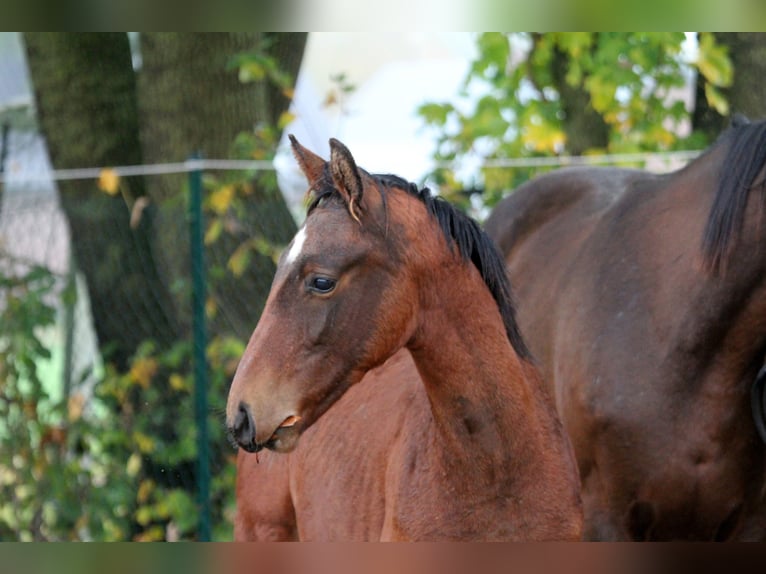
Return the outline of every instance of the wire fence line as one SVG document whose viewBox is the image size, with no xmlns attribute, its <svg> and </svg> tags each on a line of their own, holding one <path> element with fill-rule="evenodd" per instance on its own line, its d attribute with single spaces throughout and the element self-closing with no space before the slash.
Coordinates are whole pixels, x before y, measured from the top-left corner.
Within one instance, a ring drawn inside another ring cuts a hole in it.
<svg viewBox="0 0 766 574">
<path fill-rule="evenodd" d="M 20 406 L 17 426 L 0 419 L 0 453 L 9 445 L 25 446 L 38 467 L 48 467 L 60 487 L 46 485 L 51 497 L 29 494 L 21 505 L 12 497 L 20 492 L 35 493 L 39 482 L 27 475 L 7 479 L 15 462 L 0 454 L 0 472 L 7 480 L 0 487 L 0 539 L 169 539 L 226 540 L 230 535 L 232 484 L 230 455 L 219 416 L 225 403 L 225 390 L 242 343 L 254 328 L 259 303 L 273 276 L 271 259 L 250 248 L 235 277 L 229 272 L 231 255 L 238 245 L 270 240 L 281 246 L 293 222 L 273 215 L 271 196 L 266 190 L 248 197 L 254 204 L 221 217 L 223 231 L 215 245 L 204 244 L 205 262 L 201 261 L 202 241 L 200 212 L 192 217 L 179 201 L 158 202 L 146 208 L 139 227 L 127 224 L 132 211 L 125 208 L 123 197 L 97 189 L 97 182 L 107 169 L 124 178 L 141 174 L 154 182 L 181 173 L 195 179 L 198 196 L 202 172 L 209 170 L 274 170 L 271 161 L 191 160 L 169 164 L 52 171 L 40 143 L 36 140 L 22 153 L 12 145 L 0 186 L 0 315 L 11 311 L 11 290 L 37 268 L 54 277 L 40 298 L 50 310 L 29 333 L 30 348 L 41 350 L 34 360 L 40 385 L 33 400 L 21 395 L 30 384 L 0 384 L 0 398 L 13 391 L 13 405 L 35 405 L 37 413 L 24 421 Z M 156 331 L 165 314 L 176 319 L 170 340 L 152 347 L 139 347 L 128 365 L 118 370 L 110 361 L 113 347 L 106 329 L 98 330 L 113 317 L 126 340 L 150 341 L 142 334 Z M 210 341 L 191 332 L 191 293 L 207 280 L 209 297 L 195 295 L 197 317 L 210 313 Z M 6 361 L 6 341 L 19 339 L 8 320 L 0 329 L 0 360 Z M 93 190 L 91 196 L 78 193 L 68 198 L 62 184 L 78 180 Z M 59 437 L 64 459 L 38 443 L 50 432 Z M 189 191 L 183 180 L 176 175 L 177 197 Z M 42 521 L 31 520 L 46 503 L 50 509 Z M 93 453 L 117 453 L 95 463 Z M 21 308 L 18 323 L 32 324 Z M 110 524 L 111 534 L 99 532 L 100 524 Z M 192 236 L 188 230 L 192 219 L 199 229 Z M 187 365 L 193 361 L 202 365 L 193 372 Z M 29 441 L 19 434 L 31 428 Z M 78 225 L 72 225 L 71 216 L 82 218 Z M 206 351 L 213 365 L 205 367 Z M 190 262 L 196 278 L 192 288 Z M 208 210 L 208 225 L 216 213 Z M 81 445 L 97 445 L 92 452 Z"/>
<path fill-rule="evenodd" d="M 211 170 L 220 171 L 275 171 L 276 167 L 273 161 L 267 160 L 195 159 L 190 159 L 183 162 L 121 166 L 109 166 L 52 170 L 48 172 L 31 175 L 14 176 L 9 170 L 0 174 L 0 183 L 4 183 L 12 178 L 27 182 L 62 181 L 98 179 L 106 169 L 121 177 L 165 175 Z M 692 150 L 665 152 L 645 152 L 621 154 L 610 154 L 567 156 L 509 158 L 488 159 L 479 164 L 477 168 L 514 168 L 561 167 L 587 165 L 607 165 L 625 163 L 648 163 L 653 161 L 667 163 L 686 162 L 698 156 L 700 152 Z M 455 168 L 455 162 L 434 162 L 433 168 Z"/>
<path fill-rule="evenodd" d="M 111 166 L 52 170 L 46 173 L 37 174 L 20 178 L 23 182 L 67 181 L 97 179 L 108 169 L 119 177 L 166 175 L 189 173 L 195 171 L 216 170 L 231 170 L 235 171 L 258 170 L 275 170 L 273 162 L 264 160 L 220 160 L 191 159 L 183 162 L 156 164 L 147 164 L 127 166 Z M 4 175 L 5 179 L 10 179 L 8 175 Z M 5 180 L 0 177 L 0 184 Z"/>
<path fill-rule="evenodd" d="M 647 152 L 624 154 L 614 154 L 592 155 L 521 158 L 507 158 L 487 160 L 479 167 L 486 168 L 521 168 L 544 167 L 561 167 L 587 165 L 608 165 L 626 163 L 648 163 L 652 161 L 667 163 L 686 162 L 698 156 L 700 151 L 687 150 L 689 151 L 655 152 Z M 438 167 L 450 167 L 451 164 L 443 164 Z"/>
</svg>

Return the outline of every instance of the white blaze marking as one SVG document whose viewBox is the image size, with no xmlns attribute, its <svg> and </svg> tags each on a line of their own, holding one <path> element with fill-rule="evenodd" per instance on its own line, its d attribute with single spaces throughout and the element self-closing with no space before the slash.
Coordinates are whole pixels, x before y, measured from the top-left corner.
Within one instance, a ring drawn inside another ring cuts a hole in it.
<svg viewBox="0 0 766 574">
<path fill-rule="evenodd" d="M 290 249 L 287 254 L 286 259 L 286 264 L 290 265 L 297 259 L 301 252 L 307 236 L 306 229 L 304 225 L 297 233 L 292 242 Z"/>
</svg>

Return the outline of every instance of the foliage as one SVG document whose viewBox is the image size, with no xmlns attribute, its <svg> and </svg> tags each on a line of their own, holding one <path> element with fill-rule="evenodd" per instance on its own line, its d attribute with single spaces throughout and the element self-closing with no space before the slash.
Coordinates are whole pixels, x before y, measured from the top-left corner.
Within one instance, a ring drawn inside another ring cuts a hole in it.
<svg viewBox="0 0 766 574">
<path fill-rule="evenodd" d="M 234 69 L 238 70 L 240 82 L 247 83 L 265 81 L 282 92 L 285 97 L 291 100 L 294 95 L 295 79 L 283 69 L 277 57 L 273 56 L 269 52 L 274 43 L 274 36 L 263 36 L 260 40 L 259 45 L 252 51 L 237 54 L 228 62 L 228 69 Z M 289 111 L 285 111 L 280 116 L 275 127 L 279 130 L 283 129 L 293 118 Z"/>
<path fill-rule="evenodd" d="M 108 362 L 91 390 L 75 384 L 70 396 L 62 396 L 58 381 L 43 382 L 38 366 L 52 356 L 50 335 L 56 322 L 56 302 L 74 305 L 74 292 L 62 292 L 59 280 L 47 269 L 32 266 L 19 274 L 11 264 L 0 267 L 0 540 L 85 540 L 116 541 L 193 540 L 196 536 L 199 514 L 195 498 L 197 447 L 191 341 L 182 340 L 168 349 L 150 340 L 143 342 L 123 370 Z M 272 171 L 205 175 L 205 244 L 210 247 L 226 238 L 238 245 L 225 261 L 208 261 L 208 319 L 215 318 L 219 305 L 215 287 L 222 282 L 242 285 L 247 270 L 252 271 L 255 256 L 275 259 L 281 247 L 254 232 L 253 215 L 271 217 L 261 202 L 280 194 Z M 212 478 L 211 497 L 213 540 L 231 540 L 235 487 L 235 451 L 228 447 L 222 415 L 229 384 L 246 342 L 222 329 L 207 346 L 209 422 Z M 254 130 L 241 134 L 232 145 L 234 157 L 244 159 L 273 159 L 282 126 L 257 125 Z M 259 53 L 239 55 L 234 61 L 243 81 L 257 81 L 261 75 L 280 89 L 290 91 L 291 80 L 275 68 L 275 62 Z M 121 194 L 134 217 L 137 205 L 114 170 L 103 170 L 95 193 Z M 256 188 L 259 203 L 253 206 Z M 280 124 L 291 119 L 283 114 Z"/>
<path fill-rule="evenodd" d="M 214 280 L 223 280 L 228 273 L 236 279 L 241 278 L 252 262 L 254 256 L 259 255 L 265 256 L 276 262 L 279 252 L 283 246 L 275 244 L 258 231 L 250 230 L 245 231 L 244 226 L 247 204 L 251 200 L 256 186 L 262 195 L 275 194 L 279 193 L 273 174 L 244 175 L 228 174 L 223 176 L 208 174 L 203 179 L 206 192 L 205 206 L 206 226 L 204 241 L 206 246 L 214 245 L 224 235 L 228 235 L 237 241 L 237 245 L 223 264 L 213 263 L 208 270 Z M 208 305 L 215 305 L 212 294 Z"/>
<path fill-rule="evenodd" d="M 350 81 L 346 73 L 342 72 L 330 76 L 331 87 L 325 96 L 322 105 L 326 108 L 337 107 L 341 115 L 348 115 L 347 102 L 351 95 L 357 90 L 357 86 Z"/>
<path fill-rule="evenodd" d="M 197 510 L 190 485 L 195 484 L 189 472 L 197 456 L 189 343 L 183 343 L 157 356 L 151 343 L 145 343 L 133 359 L 128 372 L 119 374 L 110 365 L 90 396 L 78 391 L 67 397 L 46 388 L 38 374 L 39 362 L 51 358 L 43 334 L 55 322 L 55 277 L 43 267 L 34 267 L 22 273 L 1 276 L 0 354 L 0 540 L 143 540 L 194 539 L 197 525 Z M 230 539 L 234 486 L 233 451 L 215 449 L 216 467 L 224 470 L 213 480 L 212 495 L 216 539 Z M 207 351 L 212 371 L 209 392 L 210 405 L 219 402 L 245 345 L 241 341 L 223 338 L 212 341 Z M 219 416 L 209 425 L 212 444 L 226 445 Z"/>
<path fill-rule="evenodd" d="M 256 188 L 264 202 L 281 197 L 274 172 L 269 170 L 254 170 L 241 172 L 228 172 L 221 174 L 206 173 L 204 178 L 206 227 L 204 242 L 206 246 L 211 246 L 227 235 L 237 241 L 237 245 L 223 264 L 213 263 L 209 273 L 214 280 L 222 281 L 228 273 L 235 278 L 241 278 L 256 256 L 264 256 L 276 263 L 279 253 L 284 246 L 276 244 L 252 226 L 245 233 L 244 223 L 253 217 L 248 211 L 248 205 L 252 206 Z M 287 110 L 280 116 L 277 125 L 259 124 L 252 131 L 240 132 L 232 145 L 231 156 L 237 159 L 250 160 L 274 160 L 282 131 L 295 117 Z M 277 60 L 266 53 L 269 43 L 265 39 L 258 51 L 239 54 L 233 58 L 229 65 L 239 67 L 240 79 L 244 82 L 265 79 L 289 97 L 293 96 L 294 79 L 279 69 Z M 218 306 L 212 294 L 208 301 L 208 313 L 212 318 Z"/>
<path fill-rule="evenodd" d="M 191 370 L 191 344 L 183 342 L 166 352 L 156 355 L 152 343 L 145 343 L 135 357 L 128 373 L 118 373 L 110 368 L 97 391 L 114 426 L 108 434 L 113 457 L 126 462 L 118 479 L 127 482 L 131 498 L 124 503 L 130 508 L 130 539 L 144 541 L 195 538 L 198 520 L 194 489 L 195 462 L 197 458 L 197 441 L 193 402 L 194 386 Z M 211 412 L 209 428 L 213 467 L 222 471 L 214 482 L 211 494 L 216 538 L 225 540 L 230 538 L 234 488 L 233 451 L 225 448 L 226 442 L 219 406 Z M 244 346 L 242 342 L 229 339 L 216 339 L 209 345 L 207 353 L 211 369 L 208 392 L 208 404 L 220 405 L 221 397 L 225 397 L 228 383 Z"/>
<path fill-rule="evenodd" d="M 479 160 L 564 155 L 569 153 L 568 142 L 574 135 L 566 129 L 573 115 L 586 111 L 568 109 L 566 98 L 574 94 L 584 94 L 588 109 L 594 111 L 607 128 L 607 139 L 602 146 L 586 150 L 588 154 L 670 150 L 685 146 L 702 147 L 705 143 L 696 135 L 685 139 L 678 135 L 680 125 L 690 118 L 683 101 L 674 94 L 695 71 L 704 79 L 709 102 L 719 111 L 726 112 L 726 102 L 719 88 L 729 86 L 732 80 L 731 64 L 725 50 L 716 43 L 712 34 L 699 34 L 698 58 L 691 63 L 682 58 L 683 33 L 581 33 L 532 34 L 510 33 L 485 33 L 477 36 L 478 55 L 473 62 L 457 102 L 429 102 L 419 109 L 420 117 L 437 133 L 436 161 L 445 164 L 472 157 Z M 483 184 L 488 193 L 486 200 L 491 205 L 503 190 L 509 189 L 531 176 L 528 169 L 486 169 L 482 171 Z M 432 175 L 448 197 L 466 185 L 457 178 L 453 169 L 441 169 Z"/>
<path fill-rule="evenodd" d="M 57 446 L 65 437 L 57 423 L 63 417 L 59 405 L 46 404 L 37 366 L 39 360 L 50 358 L 50 353 L 41 340 L 41 330 L 55 322 L 55 311 L 46 300 L 54 286 L 54 276 L 44 268 L 34 267 L 13 271 L 14 262 L 3 258 L 3 268 L 10 271 L 0 277 L 2 292 L 2 309 L 0 313 L 0 445 L 0 537 L 4 539 L 31 540 L 39 538 L 40 524 L 51 519 L 50 507 L 42 494 L 60 474 L 61 467 L 66 465 Z"/>
</svg>

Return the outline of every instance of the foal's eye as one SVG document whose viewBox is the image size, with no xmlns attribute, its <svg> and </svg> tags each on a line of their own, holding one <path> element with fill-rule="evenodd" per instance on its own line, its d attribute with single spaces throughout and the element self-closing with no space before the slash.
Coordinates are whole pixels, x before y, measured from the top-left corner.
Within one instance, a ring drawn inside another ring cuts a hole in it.
<svg viewBox="0 0 766 574">
<path fill-rule="evenodd" d="M 309 285 L 309 289 L 317 293 L 324 294 L 331 292 L 336 286 L 336 281 L 333 279 L 319 276 L 314 278 L 310 280 Z"/>
</svg>

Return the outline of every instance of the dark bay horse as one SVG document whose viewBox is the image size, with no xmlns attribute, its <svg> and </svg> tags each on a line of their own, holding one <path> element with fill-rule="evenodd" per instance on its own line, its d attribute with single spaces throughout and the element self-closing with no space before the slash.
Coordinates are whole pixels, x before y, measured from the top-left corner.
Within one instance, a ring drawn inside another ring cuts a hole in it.
<svg viewBox="0 0 766 574">
<path fill-rule="evenodd" d="M 683 540 L 763 540 L 766 536 L 766 448 L 757 431 L 764 404 L 763 378 L 754 386 L 766 354 L 766 226 L 764 176 L 766 153 L 766 124 L 737 122 L 723 133 L 716 143 L 681 170 L 662 175 L 617 168 L 566 168 L 530 180 L 497 205 L 484 226 L 505 255 L 517 297 L 519 326 L 547 382 L 551 383 L 558 410 L 573 442 L 581 474 L 586 539 Z"/>
<path fill-rule="evenodd" d="M 293 152 L 309 183 L 310 201 L 306 221 L 280 259 L 267 304 L 237 369 L 228 398 L 227 425 L 238 446 L 236 540 L 572 540 L 581 538 L 582 512 L 576 462 L 552 401 L 529 359 L 515 322 L 503 258 L 477 223 L 441 200 L 393 175 L 372 175 L 357 167 L 346 146 L 332 139 L 329 163 L 293 141 Z"/>
</svg>

